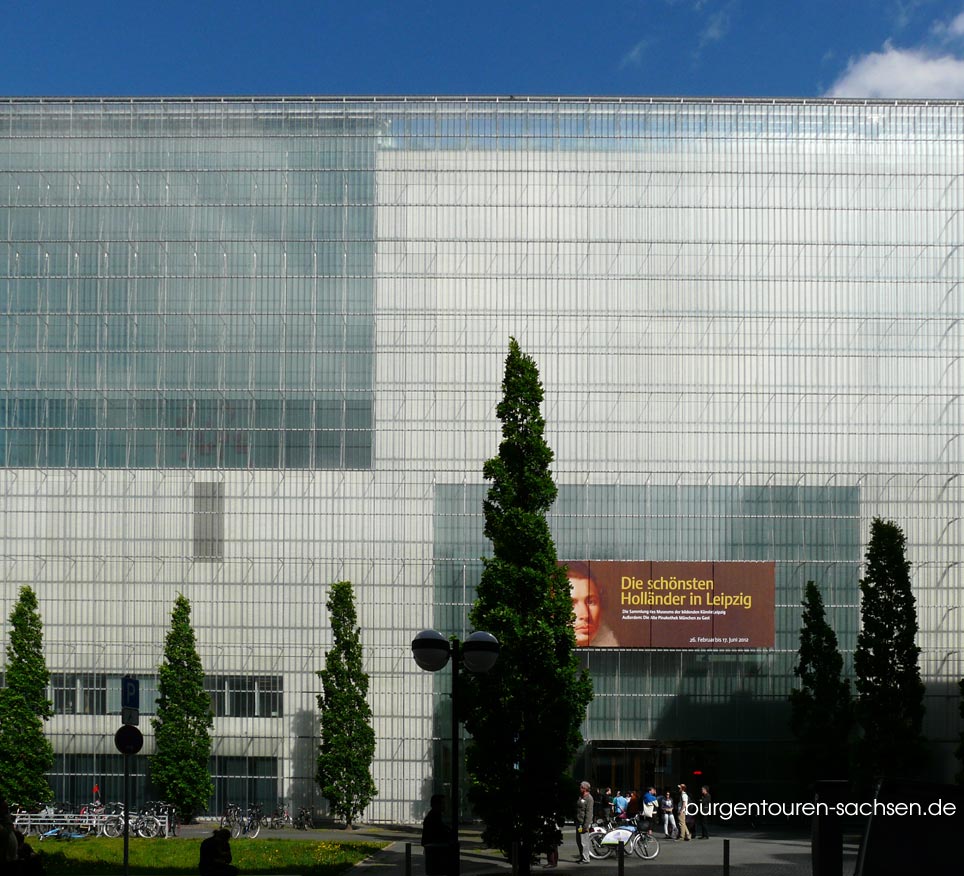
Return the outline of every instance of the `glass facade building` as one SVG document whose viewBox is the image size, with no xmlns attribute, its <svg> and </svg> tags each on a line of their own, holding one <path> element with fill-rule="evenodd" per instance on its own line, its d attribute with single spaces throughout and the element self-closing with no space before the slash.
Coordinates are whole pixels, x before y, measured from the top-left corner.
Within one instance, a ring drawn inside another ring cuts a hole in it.
<svg viewBox="0 0 964 876">
<path fill-rule="evenodd" d="M 227 800 L 321 804 L 313 779 L 320 669 L 331 638 L 325 607 L 330 583 L 348 578 L 356 589 L 378 744 L 371 820 L 415 821 L 445 774 L 446 684 L 416 669 L 409 641 L 423 627 L 462 634 L 487 545 L 481 531 L 482 463 L 498 449 L 497 402 L 509 336 L 537 359 L 546 390 L 545 413 L 560 493 L 551 520 L 561 559 L 775 562 L 775 647 L 743 651 L 620 649 L 584 653 L 597 690 L 583 729 L 588 742 L 581 765 L 595 784 L 669 783 L 700 768 L 730 800 L 779 784 L 791 741 L 786 723 L 805 582 L 819 583 L 851 672 L 862 558 L 872 517 L 896 519 L 906 532 L 917 600 L 933 775 L 950 777 L 959 728 L 957 680 L 964 674 L 962 467 L 964 463 L 964 102 L 621 99 L 10 99 L 0 102 L 0 605 L 3 636 L 19 585 L 32 584 L 40 599 L 55 716 L 47 726 L 59 758 L 52 781 L 59 797 L 84 797 L 96 780 L 108 796 L 119 795 L 120 760 L 113 750 L 122 674 L 140 676 L 148 751 L 158 662 L 176 593 L 188 595 L 215 716 L 215 810 Z"/>
</svg>

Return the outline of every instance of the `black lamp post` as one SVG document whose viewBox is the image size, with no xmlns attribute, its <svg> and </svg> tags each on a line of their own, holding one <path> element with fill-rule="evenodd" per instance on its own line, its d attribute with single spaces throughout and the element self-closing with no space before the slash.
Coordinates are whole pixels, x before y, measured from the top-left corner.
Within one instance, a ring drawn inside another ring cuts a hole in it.
<svg viewBox="0 0 964 876">
<path fill-rule="evenodd" d="M 419 633 L 412 642 L 413 657 L 417 665 L 424 670 L 434 672 L 443 668 L 451 657 L 452 671 L 452 745 L 451 749 L 452 793 L 452 830 L 454 850 L 452 858 L 453 876 L 460 876 L 459 829 L 459 780 L 460 764 L 459 757 L 458 684 L 459 662 L 464 662 L 465 668 L 472 673 L 484 673 L 489 671 L 497 661 L 500 647 L 497 639 L 490 633 L 478 631 L 473 633 L 462 644 L 455 636 L 448 640 L 435 630 L 426 630 Z"/>
</svg>

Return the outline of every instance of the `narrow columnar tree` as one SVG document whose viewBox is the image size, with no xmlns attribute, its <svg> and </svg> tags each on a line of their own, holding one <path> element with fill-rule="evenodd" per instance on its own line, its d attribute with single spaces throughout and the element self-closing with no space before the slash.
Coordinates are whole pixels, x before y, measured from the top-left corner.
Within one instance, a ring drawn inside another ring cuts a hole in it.
<svg viewBox="0 0 964 876">
<path fill-rule="evenodd" d="M 791 727 L 799 742 L 798 750 L 801 773 L 808 781 L 848 777 L 848 742 L 852 721 L 852 705 L 849 683 L 843 676 L 843 660 L 834 631 L 826 619 L 824 604 L 819 588 L 813 581 L 808 581 L 805 590 L 798 663 L 793 672 L 800 680 L 800 687 L 790 692 Z"/>
<path fill-rule="evenodd" d="M 376 742 L 372 723 L 372 712 L 367 700 L 369 678 L 363 667 L 362 650 L 352 587 L 348 580 L 333 584 L 327 603 L 333 635 L 333 647 L 326 655 L 325 668 L 317 672 L 321 680 L 323 691 L 318 697 L 321 739 L 317 762 L 317 781 L 333 812 L 345 821 L 348 829 L 378 793 L 371 772 Z"/>
<path fill-rule="evenodd" d="M 465 672 L 464 723 L 472 737 L 466 755 L 471 788 L 468 796 L 485 825 L 484 841 L 506 853 L 518 842 L 520 867 L 527 872 L 531 853 L 539 847 L 545 819 L 572 812 L 578 792 L 568 772 L 582 739 L 580 729 L 592 696 L 592 683 L 576 657 L 570 586 L 564 570 L 557 565 L 557 556 L 546 515 L 558 493 L 549 468 L 554 456 L 544 437 L 545 423 L 540 411 L 543 392 L 536 363 L 511 339 L 497 413 L 503 428 L 498 455 L 484 463 L 483 475 L 491 484 L 483 504 L 485 536 L 492 541 L 493 557 L 486 558 L 470 620 L 475 629 L 493 633 L 502 644 L 498 660 L 491 672 L 474 677 Z"/>
<path fill-rule="evenodd" d="M 206 808 L 213 792 L 209 763 L 211 752 L 211 730 L 213 726 L 210 697 L 204 689 L 204 675 L 190 618 L 191 607 L 188 599 L 180 593 L 174 603 L 169 631 L 166 638 L 163 661 L 158 670 L 158 695 L 156 716 L 151 722 L 155 732 L 155 752 L 150 762 L 152 780 L 163 798 L 176 807 L 182 820 L 186 822 Z"/>
<path fill-rule="evenodd" d="M 43 652 L 43 625 L 39 613 L 37 596 L 29 586 L 22 586 L 10 616 L 10 640 L 6 650 L 5 685 L 0 691 L 0 798 L 34 809 L 51 800 L 54 795 L 45 775 L 54 765 L 53 749 L 44 734 L 44 722 L 53 715 L 52 705 L 47 696 L 49 676 Z"/>
<path fill-rule="evenodd" d="M 862 731 L 857 750 L 857 767 L 862 781 L 870 782 L 884 775 L 895 776 L 907 775 L 920 763 L 923 744 L 921 731 L 924 708 L 924 689 L 918 661 L 920 650 L 916 643 L 918 628 L 916 605 L 910 583 L 910 564 L 905 555 L 906 545 L 904 533 L 896 523 L 875 518 L 872 523 L 870 539 L 865 557 L 865 576 L 860 583 L 861 597 L 861 623 L 854 660 L 857 692 L 856 717 Z"/>
</svg>

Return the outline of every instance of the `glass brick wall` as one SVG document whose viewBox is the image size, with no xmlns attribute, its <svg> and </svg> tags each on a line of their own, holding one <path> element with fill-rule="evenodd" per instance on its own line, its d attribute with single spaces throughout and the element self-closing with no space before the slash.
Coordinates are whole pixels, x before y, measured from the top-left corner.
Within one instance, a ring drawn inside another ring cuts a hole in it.
<svg viewBox="0 0 964 876">
<path fill-rule="evenodd" d="M 598 692 L 584 727 L 588 739 L 641 744 L 715 742 L 724 796 L 740 783 L 729 752 L 759 752 L 746 771 L 764 775 L 786 746 L 783 701 L 790 684 L 803 584 L 820 582 L 849 661 L 858 622 L 856 583 L 871 518 L 892 517 L 904 527 L 914 567 L 934 775 L 949 775 L 959 727 L 956 680 L 964 674 L 960 601 L 963 385 L 964 104 L 953 102 L 307 98 L 303 99 L 11 100 L 0 103 L 0 489 L 3 506 L 2 632 L 19 584 L 34 584 L 44 614 L 49 665 L 76 699 L 88 678 L 154 677 L 175 593 L 191 598 L 203 663 L 226 707 L 214 720 L 220 793 L 267 793 L 271 784 L 294 805 L 322 804 L 313 783 L 317 676 L 331 639 L 324 607 L 329 583 L 347 578 L 356 585 L 378 742 L 373 820 L 418 820 L 439 781 L 432 771 L 447 733 L 444 690 L 412 665 L 408 643 L 425 626 L 461 632 L 486 545 L 480 531 L 481 464 L 499 444 L 494 410 L 510 335 L 539 362 L 560 497 L 551 517 L 561 556 L 574 559 L 759 559 L 777 562 L 776 648 L 742 653 L 626 651 L 587 654 Z M 77 764 L 108 762 L 118 716 L 58 714 L 50 723 L 63 787 L 85 787 Z"/>
</svg>

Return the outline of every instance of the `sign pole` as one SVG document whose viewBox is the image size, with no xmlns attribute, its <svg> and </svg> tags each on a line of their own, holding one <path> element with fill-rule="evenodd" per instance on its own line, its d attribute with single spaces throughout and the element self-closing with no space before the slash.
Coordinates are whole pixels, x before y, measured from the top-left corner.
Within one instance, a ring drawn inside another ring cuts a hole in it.
<svg viewBox="0 0 964 876">
<path fill-rule="evenodd" d="M 126 753 L 123 755 L 124 761 L 124 820 L 123 843 L 123 870 L 124 876 L 129 876 L 129 817 L 130 763 L 130 755 Z"/>
<path fill-rule="evenodd" d="M 124 755 L 124 787 L 123 796 L 124 814 L 123 835 L 124 839 L 123 848 L 123 870 L 124 876 L 129 876 L 129 830 L 130 820 L 129 816 L 130 808 L 130 757 L 138 753 L 143 745 L 143 736 L 137 726 L 125 723 L 114 735 L 115 748 Z"/>
</svg>

